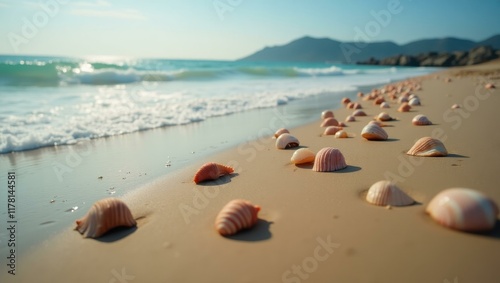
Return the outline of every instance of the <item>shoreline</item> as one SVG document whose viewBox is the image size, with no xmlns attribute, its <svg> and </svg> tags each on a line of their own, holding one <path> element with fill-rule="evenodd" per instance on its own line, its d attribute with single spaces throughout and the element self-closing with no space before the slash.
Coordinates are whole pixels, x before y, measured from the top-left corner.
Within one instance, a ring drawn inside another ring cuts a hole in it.
<svg viewBox="0 0 500 283">
<path fill-rule="evenodd" d="M 201 159 L 172 176 L 159 179 L 124 196 L 138 222 L 137 229 L 123 230 L 96 240 L 84 239 L 70 228 L 46 241 L 26 258 L 19 258 L 20 266 L 31 271 L 19 275 L 20 280 L 37 278 L 43 282 L 52 282 L 60 278 L 74 282 L 88 282 L 111 280 L 116 272 L 124 272 L 142 282 L 156 282 L 158 277 L 165 281 L 252 282 L 295 282 L 308 281 L 363 282 L 379 281 L 390 282 L 425 282 L 449 280 L 491 282 L 500 275 L 494 265 L 500 237 L 499 227 L 486 235 L 455 232 L 439 226 L 423 213 L 426 203 L 439 191 L 452 186 L 464 186 L 484 191 L 498 203 L 500 195 L 494 188 L 499 179 L 492 173 L 500 164 L 488 150 L 499 153 L 496 143 L 500 142 L 500 133 L 488 131 L 484 123 L 495 129 L 492 116 L 500 102 L 497 89 L 487 97 L 477 77 L 453 78 L 451 83 L 443 83 L 444 72 L 437 80 L 427 75 L 423 84 L 423 90 L 418 92 L 423 104 L 410 113 L 398 113 L 394 104 L 387 112 L 399 119 L 386 128 L 391 140 L 384 142 L 369 142 L 360 137 L 361 128 L 382 110 L 372 105 L 372 101 L 360 101 L 369 117 L 360 117 L 345 129 L 356 137 L 342 140 L 328 136 L 320 137 L 319 121 L 293 128 L 291 132 L 306 146 L 317 152 L 321 147 L 332 146 L 340 148 L 349 166 L 347 170 L 331 173 L 317 173 L 288 163 L 293 150 L 276 150 L 272 139 L 268 137 L 246 142 Z M 235 198 L 245 198 L 262 207 L 257 227 L 230 238 L 222 238 L 213 230 L 213 218 L 226 202 Z M 370 185 L 386 176 L 388 172 L 400 177 L 398 184 L 420 204 L 408 207 L 388 209 L 367 204 L 360 196 Z M 412 165 L 404 153 L 418 137 L 434 134 L 439 135 L 452 155 L 448 157 L 427 159 Z M 237 174 L 198 186 L 190 181 L 198 166 L 209 160 L 234 166 Z M 411 126 L 411 117 L 421 113 L 426 113 L 435 125 L 422 127 Z M 335 116 L 342 120 L 353 110 L 335 109 Z M 464 103 L 462 111 L 448 112 L 452 103 Z M 386 273 L 388 264 L 399 268 L 394 272 Z M 295 272 L 294 266 L 302 266 L 303 276 Z M 319 260 L 315 255 L 316 250 L 323 252 Z M 38 262 L 45 257 L 50 258 L 52 262 Z M 477 108 L 467 102 L 478 100 Z M 477 139 L 487 134 L 490 139 Z M 0 278 L 6 275 L 2 267 Z"/>
</svg>

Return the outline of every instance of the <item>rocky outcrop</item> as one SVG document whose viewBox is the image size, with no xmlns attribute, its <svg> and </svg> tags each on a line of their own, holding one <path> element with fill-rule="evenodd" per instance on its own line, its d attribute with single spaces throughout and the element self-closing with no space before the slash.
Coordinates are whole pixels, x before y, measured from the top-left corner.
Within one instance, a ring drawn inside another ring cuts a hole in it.
<svg viewBox="0 0 500 283">
<path fill-rule="evenodd" d="M 359 62 L 357 64 L 376 65 L 403 66 L 449 67 L 472 65 L 483 63 L 495 59 L 500 58 L 500 50 L 495 50 L 488 46 L 479 46 L 467 51 L 459 51 L 448 53 L 429 52 L 420 54 L 416 56 L 402 55 L 397 55 L 379 60 L 374 58 L 371 58 L 365 61 Z"/>
</svg>

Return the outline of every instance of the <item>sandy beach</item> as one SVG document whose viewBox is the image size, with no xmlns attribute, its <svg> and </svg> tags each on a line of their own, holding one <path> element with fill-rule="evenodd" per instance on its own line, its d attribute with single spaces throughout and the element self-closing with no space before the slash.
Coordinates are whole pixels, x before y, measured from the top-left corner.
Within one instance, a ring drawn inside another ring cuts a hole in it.
<svg viewBox="0 0 500 283">
<path fill-rule="evenodd" d="M 342 152 L 349 167 L 343 170 L 329 173 L 313 172 L 310 165 L 296 166 L 289 163 L 293 150 L 277 150 L 271 135 L 276 128 L 272 118 L 262 125 L 262 133 L 269 133 L 268 137 L 246 142 L 227 150 L 199 160 L 196 164 L 137 189 L 124 197 L 138 223 L 137 228 L 119 230 L 97 239 L 85 239 L 71 227 L 46 241 L 32 252 L 18 259 L 17 275 L 10 276 L 4 263 L 0 268 L 1 282 L 412 282 L 497 282 L 500 277 L 497 260 L 500 249 L 500 220 L 491 233 L 464 233 L 441 227 L 423 212 L 431 198 L 445 188 L 464 187 L 479 190 L 500 204 L 500 192 L 496 187 L 500 180 L 497 170 L 500 166 L 500 134 L 494 117 L 500 104 L 500 89 L 487 90 L 483 87 L 488 81 L 500 86 L 500 62 L 455 69 L 417 79 L 423 88 L 415 92 L 423 103 L 406 113 L 397 112 L 397 102 L 391 102 L 391 108 L 382 110 L 371 101 L 359 100 L 368 116 L 358 118 L 345 129 L 355 137 L 337 140 L 332 136 L 321 136 L 320 119 L 312 123 L 290 130 L 300 141 L 300 145 L 316 152 L 324 147 L 336 147 Z M 239 198 L 245 199 L 262 207 L 257 225 L 232 237 L 222 237 L 214 229 L 215 216 L 228 201 Z M 363 194 L 375 181 L 390 179 L 417 201 L 417 205 L 390 208 L 374 206 L 363 200 Z M 442 140 L 450 154 L 440 158 L 409 157 L 405 153 L 419 137 L 430 136 Z M 208 160 L 232 166 L 236 173 L 218 180 L 197 185 L 192 182 L 194 172 Z M 360 134 L 362 128 L 383 110 L 398 120 L 387 122 L 388 141 L 366 141 Z M 434 125 L 414 127 L 410 122 L 416 114 L 426 114 Z M 333 110 L 338 120 L 342 120 L 353 111 L 345 108 Z M 459 104 L 462 108 L 451 110 L 452 104 Z"/>
</svg>

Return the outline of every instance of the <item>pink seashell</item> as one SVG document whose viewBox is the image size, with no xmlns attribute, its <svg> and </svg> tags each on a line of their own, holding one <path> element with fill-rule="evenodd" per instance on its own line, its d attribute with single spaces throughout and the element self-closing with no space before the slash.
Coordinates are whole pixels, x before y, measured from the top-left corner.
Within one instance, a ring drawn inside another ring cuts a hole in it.
<svg viewBox="0 0 500 283">
<path fill-rule="evenodd" d="M 333 135 L 337 132 L 343 129 L 342 127 L 336 126 L 330 126 L 326 128 L 325 129 L 323 135 Z"/>
<path fill-rule="evenodd" d="M 385 100 L 383 96 L 381 96 L 377 97 L 374 101 L 375 106 L 376 105 L 380 105 L 381 103 L 385 102 Z"/>
<path fill-rule="evenodd" d="M 419 114 L 420 115 L 416 115 L 412 120 L 412 124 L 415 125 L 419 126 L 424 125 L 432 125 L 432 123 L 425 115 Z"/>
<path fill-rule="evenodd" d="M 334 126 L 338 126 L 338 121 L 334 118 L 333 117 L 329 117 L 329 118 L 324 119 L 320 126 L 321 127 Z"/>
<path fill-rule="evenodd" d="M 363 116 L 367 116 L 365 112 L 362 110 L 358 110 L 360 109 L 356 110 L 352 113 L 352 116 L 356 116 L 358 117 Z"/>
<path fill-rule="evenodd" d="M 357 95 L 357 97 L 363 97 L 364 95 L 364 93 L 362 92 L 358 92 Z"/>
<path fill-rule="evenodd" d="M 347 125 L 343 122 L 339 122 L 338 126 L 341 127 L 346 127 Z"/>
<path fill-rule="evenodd" d="M 355 103 L 351 102 L 347 104 L 346 103 L 346 108 L 349 109 L 353 109 L 354 108 L 354 104 Z"/>
<path fill-rule="evenodd" d="M 356 121 L 355 117 L 352 115 L 348 115 L 345 120 L 347 122 L 352 122 Z"/>
<path fill-rule="evenodd" d="M 203 165 L 200 168 L 195 174 L 193 181 L 198 184 L 199 183 L 205 181 L 211 180 L 215 180 L 224 175 L 226 175 L 230 174 L 234 172 L 234 169 L 228 166 L 223 165 L 216 163 L 211 162 Z M 283 133 L 280 137 L 284 135 Z"/>
<path fill-rule="evenodd" d="M 333 112 L 329 110 L 326 110 L 321 113 L 321 118 L 324 119 L 328 118 L 332 118 L 334 117 L 334 113 Z"/>
<path fill-rule="evenodd" d="M 404 96 L 401 96 L 400 98 L 399 96 L 398 103 L 402 104 L 401 103 L 409 102 L 409 101 L 408 97 Z"/>
<path fill-rule="evenodd" d="M 354 109 L 362 109 L 362 108 L 361 104 L 357 103 L 354 103 L 353 108 Z"/>
<path fill-rule="evenodd" d="M 349 98 L 345 97 L 344 98 L 343 97 L 341 101 L 343 104 L 347 104 L 351 102 L 351 100 Z"/>
<path fill-rule="evenodd" d="M 291 162 L 294 164 L 303 164 L 310 163 L 314 162 L 315 157 L 315 153 L 309 149 L 305 148 L 301 148 L 301 149 L 296 150 L 293 154 L 291 158 Z"/>
<path fill-rule="evenodd" d="M 491 199 L 478 191 L 466 188 L 451 188 L 438 193 L 430 202 L 425 211 L 436 221 L 443 226 L 453 229 L 464 231 L 484 231 L 491 230 L 495 227 L 497 220 L 497 216 L 499 212 L 498 207 Z"/>
<path fill-rule="evenodd" d="M 446 156 L 448 153 L 444 145 L 440 140 L 429 137 L 424 137 L 419 139 L 407 153 L 409 155 L 427 157 L 437 157 Z"/>
<path fill-rule="evenodd" d="M 299 140 L 295 137 L 289 134 L 285 133 L 286 134 L 283 134 L 277 139 L 275 144 L 277 149 L 287 149 L 297 147 L 300 145 Z"/>
<path fill-rule="evenodd" d="M 220 234 L 224 236 L 228 236 L 233 235 L 242 230 L 247 229 L 253 227 L 257 223 L 258 219 L 258 213 L 261 209 L 260 206 L 254 205 L 246 200 L 239 199 L 235 199 L 226 204 L 218 214 L 215 221 L 215 228 Z"/>
<path fill-rule="evenodd" d="M 349 136 L 347 132 L 343 130 L 341 130 L 335 133 L 335 138 L 348 138 Z"/>
<path fill-rule="evenodd" d="M 312 170 L 319 172 L 330 172 L 339 170 L 343 169 L 347 167 L 344 157 L 341 152 L 337 149 L 332 147 L 327 147 L 322 149 L 317 153 L 315 158 L 314 163 Z"/>
<path fill-rule="evenodd" d="M 384 206 L 388 205 L 393 206 L 406 206 L 415 203 L 415 201 L 403 191 L 398 187 L 390 181 L 383 180 L 375 183 L 371 186 L 367 193 L 366 200 L 370 203 L 381 206 Z"/>
<path fill-rule="evenodd" d="M 79 231 L 85 238 L 98 238 L 110 230 L 117 227 L 132 227 L 136 225 L 136 223 L 127 205 L 119 199 L 113 198 L 107 198 L 98 201 L 94 204 L 83 218 L 75 221 L 77 225 L 75 229 Z"/>
<path fill-rule="evenodd" d="M 403 102 L 405 103 L 402 103 L 400 107 L 399 107 L 397 111 L 400 112 L 409 112 L 411 108 L 411 107 L 407 102 Z"/>
<path fill-rule="evenodd" d="M 390 108 L 390 107 L 389 103 L 385 102 L 383 102 L 380 104 L 380 108 Z"/>
<path fill-rule="evenodd" d="M 382 112 L 378 114 L 375 119 L 379 121 L 390 121 L 394 119 L 389 115 L 389 114 L 385 112 Z"/>
<path fill-rule="evenodd" d="M 286 129 L 284 128 L 280 128 L 282 129 L 279 129 L 275 132 L 274 137 L 277 138 L 282 134 L 284 133 L 288 133 L 290 132 Z"/>
<path fill-rule="evenodd" d="M 492 83 L 487 83 L 485 86 L 486 89 L 494 89 L 497 87 Z"/>
<path fill-rule="evenodd" d="M 453 109 L 456 109 L 461 108 L 460 105 L 456 104 L 454 104 L 450 107 Z"/>
<path fill-rule="evenodd" d="M 388 135 L 385 130 L 381 127 L 375 124 L 368 124 L 363 128 L 361 133 L 362 137 L 368 140 L 386 140 L 388 139 Z"/>
</svg>

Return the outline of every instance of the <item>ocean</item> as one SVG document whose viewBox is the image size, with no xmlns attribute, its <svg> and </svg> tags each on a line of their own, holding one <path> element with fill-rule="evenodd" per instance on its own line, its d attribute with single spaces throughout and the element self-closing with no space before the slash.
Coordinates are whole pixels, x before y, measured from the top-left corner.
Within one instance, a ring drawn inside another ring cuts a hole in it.
<svg viewBox="0 0 500 283">
<path fill-rule="evenodd" d="M 28 56 L 0 56 L 0 189 L 0 221 L 5 224 L 10 216 L 7 204 L 8 171 L 16 177 L 16 211 L 18 252 L 22 254 L 63 230 L 72 228 L 75 220 L 83 216 L 95 201 L 108 197 L 122 197 L 147 184 L 227 148 L 240 145 L 239 152 L 251 158 L 279 127 L 292 128 L 318 119 L 322 110 L 340 108 L 340 99 L 345 96 L 355 100 L 357 91 L 366 92 L 383 84 L 433 72 L 437 68 L 413 68 L 347 65 L 324 63 L 290 63 L 119 58 L 109 57 L 75 58 Z M 4 228 L 0 233 L 0 243 L 7 243 L 8 231 Z M 7 245 L 1 244 L 0 256 L 7 254 Z M 250 142 L 261 138 L 260 144 Z"/>
</svg>

